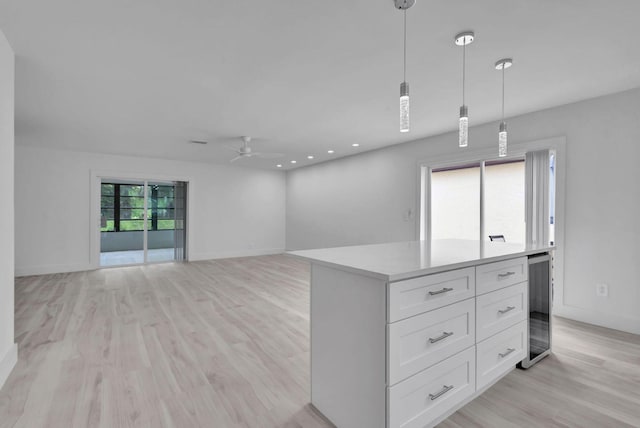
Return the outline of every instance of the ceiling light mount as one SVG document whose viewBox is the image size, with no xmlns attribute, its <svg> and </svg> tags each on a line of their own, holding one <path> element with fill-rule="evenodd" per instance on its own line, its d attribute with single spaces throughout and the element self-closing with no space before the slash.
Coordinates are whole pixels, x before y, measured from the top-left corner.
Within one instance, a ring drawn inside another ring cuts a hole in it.
<svg viewBox="0 0 640 428">
<path fill-rule="evenodd" d="M 475 35 L 473 31 L 466 31 L 460 33 L 455 36 L 455 44 L 458 46 L 465 46 L 471 44 L 475 39 Z"/>
<path fill-rule="evenodd" d="M 416 0 L 394 0 L 394 4 L 397 9 L 402 10 L 406 10 L 410 8 L 414 5 Z"/>
<path fill-rule="evenodd" d="M 513 59 L 511 58 L 505 58 L 500 60 L 495 63 L 495 69 L 497 70 L 501 70 L 510 68 L 513 64 Z"/>
</svg>

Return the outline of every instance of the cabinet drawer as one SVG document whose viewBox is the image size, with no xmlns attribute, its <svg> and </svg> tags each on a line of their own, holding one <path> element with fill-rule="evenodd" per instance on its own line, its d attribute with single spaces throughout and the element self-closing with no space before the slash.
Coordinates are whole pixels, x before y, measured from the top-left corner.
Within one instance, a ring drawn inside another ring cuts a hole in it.
<svg viewBox="0 0 640 428">
<path fill-rule="evenodd" d="M 393 322 L 469 298 L 475 296 L 475 267 L 455 270 L 392 283 L 389 286 L 389 322 Z"/>
<path fill-rule="evenodd" d="M 400 383 L 387 389 L 388 407 L 388 428 L 422 428 L 430 425 L 438 418 L 472 395 L 475 391 L 475 347 L 473 346 Z"/>
<path fill-rule="evenodd" d="M 475 340 L 475 300 L 472 298 L 464 301 L 401 321 L 388 325 L 388 385 L 392 385 L 474 344 Z"/>
<path fill-rule="evenodd" d="M 525 357 L 527 336 L 526 332 L 527 328 L 527 322 L 525 320 L 477 344 L 477 386 L 478 390 L 490 384 L 497 379 L 501 377 L 510 370 Z"/>
<path fill-rule="evenodd" d="M 518 283 L 523 282 L 527 280 L 528 268 L 527 256 L 515 259 L 508 260 L 477 266 L 476 269 L 476 283 L 477 295 L 483 294 Z"/>
<path fill-rule="evenodd" d="M 476 333 L 477 341 L 479 342 L 525 319 L 527 315 L 528 289 L 526 282 L 476 297 Z"/>
</svg>

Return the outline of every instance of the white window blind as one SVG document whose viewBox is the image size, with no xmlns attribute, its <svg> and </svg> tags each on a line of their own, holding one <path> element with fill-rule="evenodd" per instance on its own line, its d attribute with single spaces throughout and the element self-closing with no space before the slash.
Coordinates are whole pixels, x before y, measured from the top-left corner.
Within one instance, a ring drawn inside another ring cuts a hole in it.
<svg viewBox="0 0 640 428">
<path fill-rule="evenodd" d="M 538 244 L 547 244 L 549 240 L 549 177 L 550 173 L 549 154 L 549 150 L 540 150 L 526 153 L 525 159 L 526 225 L 526 235 L 527 243 Z"/>
</svg>

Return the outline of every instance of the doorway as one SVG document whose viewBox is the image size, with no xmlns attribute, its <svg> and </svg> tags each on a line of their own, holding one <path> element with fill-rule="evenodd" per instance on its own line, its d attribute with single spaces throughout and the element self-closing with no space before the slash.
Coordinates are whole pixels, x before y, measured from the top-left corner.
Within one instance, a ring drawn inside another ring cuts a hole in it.
<svg viewBox="0 0 640 428">
<path fill-rule="evenodd" d="M 187 183 L 178 181 L 140 180 L 100 178 L 100 249 L 99 266 L 104 267 L 120 266 L 186 260 L 186 213 Z"/>
</svg>

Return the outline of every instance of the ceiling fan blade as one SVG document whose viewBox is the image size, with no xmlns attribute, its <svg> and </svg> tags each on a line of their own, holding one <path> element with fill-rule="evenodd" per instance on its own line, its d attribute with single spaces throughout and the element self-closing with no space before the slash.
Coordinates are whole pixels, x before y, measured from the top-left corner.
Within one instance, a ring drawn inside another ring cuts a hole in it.
<svg viewBox="0 0 640 428">
<path fill-rule="evenodd" d="M 230 160 L 230 163 L 232 163 L 242 158 L 244 156 L 238 155 L 240 156 L 237 156 Z"/>
<path fill-rule="evenodd" d="M 255 152 L 257 153 L 253 153 L 253 155 L 266 159 L 275 159 L 280 158 L 284 156 L 284 154 L 278 153 L 267 153 Z"/>
<path fill-rule="evenodd" d="M 231 146 L 226 145 L 222 145 L 220 146 L 226 149 L 231 150 L 237 153 L 241 153 L 240 152 L 238 149 L 238 148 Z"/>
</svg>

